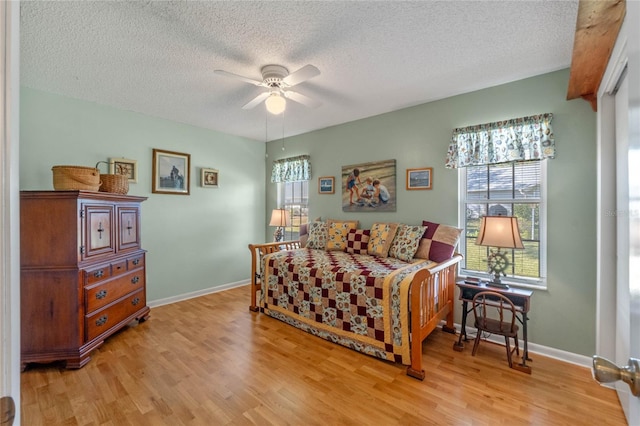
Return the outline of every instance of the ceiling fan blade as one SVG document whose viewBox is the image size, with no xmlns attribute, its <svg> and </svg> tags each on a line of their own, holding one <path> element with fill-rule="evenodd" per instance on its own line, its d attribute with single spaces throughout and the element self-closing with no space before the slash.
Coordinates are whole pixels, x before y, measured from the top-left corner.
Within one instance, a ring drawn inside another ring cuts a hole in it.
<svg viewBox="0 0 640 426">
<path fill-rule="evenodd" d="M 291 87 L 303 82 L 316 76 L 320 74 L 320 71 L 314 66 L 309 64 L 283 78 L 283 82 L 288 86 Z"/>
<path fill-rule="evenodd" d="M 297 92 L 291 91 L 284 91 L 284 96 L 289 99 L 306 106 L 312 108 L 316 108 L 323 104 L 321 102 L 308 97 Z"/>
<path fill-rule="evenodd" d="M 214 73 L 220 75 L 232 78 L 238 79 L 251 84 L 258 86 L 263 86 L 263 82 L 245 77 L 237 74 L 232 73 L 222 70 L 214 70 Z"/>
<path fill-rule="evenodd" d="M 268 92 L 263 92 L 250 101 L 241 108 L 244 109 L 251 109 L 253 108 L 265 100 L 271 94 Z"/>
</svg>

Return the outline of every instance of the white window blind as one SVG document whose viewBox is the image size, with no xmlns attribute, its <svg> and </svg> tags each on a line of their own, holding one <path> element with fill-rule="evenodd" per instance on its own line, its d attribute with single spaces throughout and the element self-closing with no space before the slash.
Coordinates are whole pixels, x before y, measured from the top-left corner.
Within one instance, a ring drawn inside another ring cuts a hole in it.
<svg viewBox="0 0 640 426">
<path fill-rule="evenodd" d="M 488 268 L 486 260 L 489 253 L 489 248 L 475 245 L 482 216 L 489 215 L 517 216 L 525 250 L 506 250 L 510 264 L 506 280 L 537 285 L 543 284 L 546 269 L 545 207 L 545 164 L 541 160 L 468 167 L 461 169 L 461 210 L 462 226 L 465 230 L 460 246 L 464 256 L 462 270 L 470 275 L 487 273 Z"/>
</svg>

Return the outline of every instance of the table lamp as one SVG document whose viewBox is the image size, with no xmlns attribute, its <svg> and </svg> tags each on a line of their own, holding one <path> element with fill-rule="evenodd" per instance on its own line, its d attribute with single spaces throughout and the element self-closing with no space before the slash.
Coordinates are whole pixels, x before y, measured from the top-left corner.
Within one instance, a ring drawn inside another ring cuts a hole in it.
<svg viewBox="0 0 640 426">
<path fill-rule="evenodd" d="M 517 217 L 508 216 L 484 216 L 481 223 L 478 237 L 476 241 L 476 245 L 496 247 L 497 250 L 490 249 L 490 253 L 487 259 L 490 274 L 493 274 L 493 281 L 486 285 L 502 288 L 509 288 L 508 285 L 501 282 L 501 275 L 507 276 L 505 272 L 510 264 L 509 259 L 506 252 L 501 252 L 500 248 L 517 249 L 524 249 L 520 234 Z"/>
<path fill-rule="evenodd" d="M 269 226 L 273 226 L 277 228 L 274 233 L 274 242 L 281 242 L 284 238 L 284 227 L 287 227 L 291 225 L 291 220 L 289 211 L 284 209 L 273 209 Z"/>
</svg>

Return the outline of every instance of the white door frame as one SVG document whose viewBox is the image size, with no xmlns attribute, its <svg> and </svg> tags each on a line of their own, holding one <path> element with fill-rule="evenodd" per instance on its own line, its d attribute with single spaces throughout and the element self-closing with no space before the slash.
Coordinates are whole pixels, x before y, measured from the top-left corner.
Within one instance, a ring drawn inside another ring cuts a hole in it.
<svg viewBox="0 0 640 426">
<path fill-rule="evenodd" d="M 596 354 L 616 362 L 621 366 L 626 365 L 626 360 L 620 358 L 631 356 L 636 358 L 640 357 L 640 337 L 636 336 L 640 325 L 638 309 L 640 305 L 640 295 L 637 289 L 640 284 L 633 277 L 629 283 L 622 283 L 616 272 L 616 221 L 621 214 L 630 224 L 637 223 L 640 219 L 631 207 L 616 209 L 617 192 L 616 179 L 619 170 L 616 165 L 615 98 L 612 94 L 624 67 L 627 67 L 629 133 L 628 137 L 629 145 L 628 153 L 640 150 L 640 2 L 626 2 L 627 9 L 625 18 L 598 92 L 597 137 L 598 204 L 597 224 L 598 245 Z M 617 285 L 629 285 L 632 290 L 630 297 L 631 314 L 628 319 L 631 331 L 625 354 L 617 353 L 616 349 Z M 631 397 L 629 392 L 623 393 L 618 392 L 629 423 L 640 421 L 640 398 Z M 638 166 L 634 163 L 627 174 L 620 177 L 628 181 L 630 176 Z M 636 254 L 630 253 L 628 257 L 630 265 L 638 262 Z M 628 198 L 638 197 L 631 193 Z M 636 287 L 635 296 L 632 286 Z M 629 182 L 630 186 L 636 183 Z"/>
<path fill-rule="evenodd" d="M 16 406 L 16 414 L 13 424 L 20 425 L 20 284 L 19 239 L 20 220 L 19 213 L 19 68 L 19 21 L 20 3 L 16 1 L 0 1 L 0 177 L 0 355 L 0 396 L 11 396 Z"/>
</svg>

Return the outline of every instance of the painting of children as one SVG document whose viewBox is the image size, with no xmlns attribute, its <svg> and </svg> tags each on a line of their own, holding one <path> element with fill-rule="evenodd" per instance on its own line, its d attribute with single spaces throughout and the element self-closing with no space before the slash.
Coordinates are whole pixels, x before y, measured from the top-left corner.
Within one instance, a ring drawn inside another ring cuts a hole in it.
<svg viewBox="0 0 640 426">
<path fill-rule="evenodd" d="M 350 205 L 354 205 L 354 193 L 356 202 L 360 196 L 357 184 L 361 184 L 359 174 L 360 176 L 360 171 L 358 168 L 354 168 L 352 172 L 348 175 L 347 180 L 347 189 L 349 192 L 349 199 Z"/>
<path fill-rule="evenodd" d="M 343 211 L 353 212 L 374 211 L 380 211 L 391 212 L 396 211 L 396 200 L 395 196 L 396 186 L 396 164 L 395 160 L 387 160 L 346 166 L 342 166 L 342 186 L 343 190 L 342 203 Z"/>
</svg>

